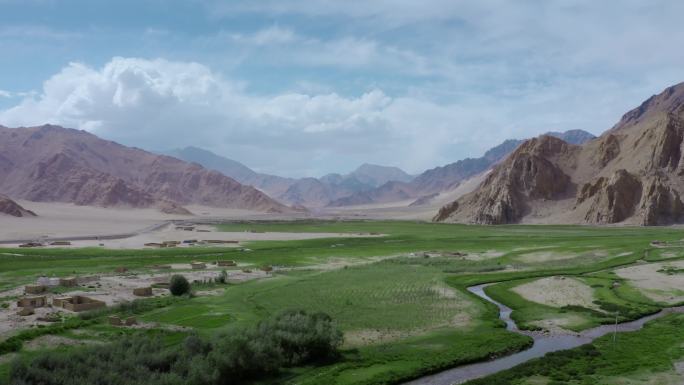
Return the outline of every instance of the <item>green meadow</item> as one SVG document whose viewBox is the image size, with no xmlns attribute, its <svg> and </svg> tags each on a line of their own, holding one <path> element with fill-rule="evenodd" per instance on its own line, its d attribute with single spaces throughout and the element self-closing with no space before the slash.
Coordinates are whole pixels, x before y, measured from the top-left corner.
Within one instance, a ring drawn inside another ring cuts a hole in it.
<svg viewBox="0 0 684 385">
<path fill-rule="evenodd" d="M 112 272 L 123 265 L 133 273 L 151 272 L 153 265 L 231 259 L 256 268 L 267 264 L 276 268 L 270 278 L 229 285 L 210 285 L 217 294 L 167 301 L 149 300 L 134 308 L 111 309 L 71 328 L 46 327 L 19 331 L 22 342 L 17 351 L 0 355 L 0 378 L 8 379 L 12 359 L 25 359 L 48 347 L 35 348 L 29 341 L 51 335 L 107 343 L 132 330 L 110 327 L 104 317 L 115 312 L 136 314 L 141 321 L 158 323 L 162 329 L 173 325 L 186 328 L 164 336 L 168 344 L 178 344 L 189 331 L 208 336 L 253 324 L 289 308 L 329 313 L 346 337 L 339 360 L 321 365 L 282 370 L 276 382 L 294 384 L 393 384 L 464 363 L 479 361 L 523 349 L 532 342 L 529 338 L 506 331 L 495 306 L 465 291 L 473 284 L 499 282 L 487 288 L 487 294 L 514 309 L 513 318 L 524 328 L 537 329 L 542 321 L 563 319 L 568 330 L 578 330 L 615 321 L 616 314 L 623 321 L 658 311 L 664 305 L 650 300 L 628 281 L 614 274 L 616 268 L 659 261 L 684 259 L 684 248 L 658 249 L 651 246 L 651 241 L 678 242 L 683 231 L 673 228 L 588 227 L 574 226 L 472 226 L 399 221 L 295 221 L 291 222 L 241 222 L 218 225 L 219 231 L 306 232 L 342 233 L 340 237 L 308 240 L 250 242 L 242 248 L 214 248 L 204 247 L 152 250 L 62 249 L 0 249 L 0 291 L 33 281 L 40 275 L 81 275 Z M 558 307 L 531 301 L 516 293 L 514 288 L 545 277 L 573 277 L 591 290 L 593 303 L 590 308 L 579 306 Z M 525 372 L 518 383 L 552 383 L 556 377 Z M 653 323 L 670 325 L 679 317 L 670 317 Z M 642 375 L 646 364 L 635 367 L 634 376 Z M 351 237 L 360 234 L 379 234 L 383 236 Z M 75 345 L 55 349 L 80 349 Z"/>
</svg>

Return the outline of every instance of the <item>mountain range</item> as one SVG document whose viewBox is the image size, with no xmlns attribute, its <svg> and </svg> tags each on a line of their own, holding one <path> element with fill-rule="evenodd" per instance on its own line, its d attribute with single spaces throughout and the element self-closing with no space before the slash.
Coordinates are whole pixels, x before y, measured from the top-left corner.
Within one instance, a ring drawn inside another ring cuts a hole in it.
<svg viewBox="0 0 684 385">
<path fill-rule="evenodd" d="M 243 184 L 250 185 L 287 204 L 302 205 L 309 207 L 320 207 L 328 205 L 331 201 L 363 191 L 374 189 L 390 181 L 398 181 L 409 182 L 413 177 L 397 167 L 363 164 L 353 171 L 345 175 L 334 173 L 318 178 L 311 177 L 295 179 L 260 173 L 254 171 L 241 163 L 234 160 L 217 155 L 209 151 L 194 147 L 187 147 L 166 152 L 167 154 L 189 162 L 193 162 L 231 177 Z"/>
<path fill-rule="evenodd" d="M 434 217 L 435 221 L 487 224 L 528 223 L 559 223 L 659 225 L 684 222 L 684 203 L 681 197 L 684 185 L 684 82 L 653 96 L 623 116 L 617 124 L 597 138 L 584 131 L 551 132 L 529 140 L 508 139 L 478 158 L 469 158 L 428 170 L 414 177 L 395 167 L 366 164 L 347 174 L 329 174 L 319 178 L 287 178 L 255 172 L 243 164 L 201 149 L 190 147 L 161 155 L 107 141 L 87 132 L 50 125 L 14 128 L 0 127 L 0 213 L 16 216 L 35 215 L 12 199 L 110 207 L 155 207 L 166 213 L 191 214 L 184 206 L 197 205 L 275 212 L 292 212 L 298 204 L 310 207 L 338 207 L 397 202 L 405 206 L 444 205 Z"/>
<path fill-rule="evenodd" d="M 241 184 L 221 173 L 168 156 L 154 154 L 140 149 L 128 147 L 102 139 L 87 132 L 50 125 L 34 127 L 10 128 L 0 126 L 0 192 L 15 199 L 46 202 L 59 202 L 108 207 L 155 207 L 166 213 L 191 214 L 183 205 L 196 204 L 219 207 L 282 212 L 290 209 L 258 190 Z"/>
<path fill-rule="evenodd" d="M 520 223 L 571 223 L 604 224 L 622 223 L 648 225 L 657 225 L 681 222 L 684 218 L 684 204 L 680 198 L 684 188 L 684 82 L 666 89 L 625 114 L 617 124 L 596 139 L 578 145 L 547 135 L 526 141 L 492 171 L 476 190 L 442 207 L 434 219 L 440 221 L 491 224 Z"/>
<path fill-rule="evenodd" d="M 393 181 L 372 190 L 362 191 L 335 201 L 331 202 L 329 206 L 344 206 L 382 203 L 412 199 L 416 199 L 415 204 L 427 202 L 429 198 L 441 192 L 454 188 L 463 181 L 487 170 L 507 156 L 519 146 L 525 140 L 510 139 L 489 150 L 481 158 L 468 158 L 440 167 L 428 170 L 419 175 L 409 182 Z M 579 144 L 595 138 L 595 136 L 583 130 L 571 130 L 562 133 L 552 132 L 547 134 Z"/>
<path fill-rule="evenodd" d="M 489 169 L 519 146 L 524 140 L 510 139 L 486 152 L 484 156 L 479 158 L 469 158 L 444 166 L 428 170 L 415 177 L 396 167 L 363 164 L 353 171 L 345 175 L 334 173 L 318 178 L 288 178 L 256 172 L 239 162 L 196 147 L 189 147 L 164 152 L 167 154 L 189 162 L 197 163 L 209 169 L 216 170 L 244 184 L 253 186 L 285 204 L 318 208 L 326 206 L 337 207 L 402 201 L 415 199 L 417 204 L 428 202 L 430 197 L 455 187 L 462 181 Z M 594 138 L 593 134 L 580 130 L 572 130 L 562 133 L 552 132 L 548 135 L 553 135 L 578 144 Z"/>
</svg>

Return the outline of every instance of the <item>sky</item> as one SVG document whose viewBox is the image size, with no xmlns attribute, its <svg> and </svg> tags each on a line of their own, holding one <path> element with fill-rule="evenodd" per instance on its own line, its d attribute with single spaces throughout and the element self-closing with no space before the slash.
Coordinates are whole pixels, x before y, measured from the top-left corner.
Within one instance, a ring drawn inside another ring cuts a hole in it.
<svg viewBox="0 0 684 385">
<path fill-rule="evenodd" d="M 583 129 L 598 135 L 613 126 L 625 112 L 669 86 L 684 81 L 684 28 L 681 22 L 684 2 L 675 0 L 420 0 L 116 0 L 0 0 L 0 125 L 14 127 L 51 123 L 81 129 L 123 144 L 158 151 L 188 146 L 200 147 L 241 162 L 260 172 L 298 177 L 350 171 L 362 163 L 393 165 L 414 173 L 469 157 L 476 157 L 506 139 L 532 137 L 548 131 Z"/>
</svg>

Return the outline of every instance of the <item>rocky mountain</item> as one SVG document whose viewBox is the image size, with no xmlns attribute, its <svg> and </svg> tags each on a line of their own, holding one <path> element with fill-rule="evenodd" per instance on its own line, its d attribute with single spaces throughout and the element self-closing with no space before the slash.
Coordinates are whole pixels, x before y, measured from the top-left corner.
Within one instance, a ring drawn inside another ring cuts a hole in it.
<svg viewBox="0 0 684 385">
<path fill-rule="evenodd" d="M 0 193 L 32 201 L 51 201 L 110 207 L 156 207 L 167 213 L 190 214 L 182 205 L 192 204 L 266 211 L 281 211 L 289 209 L 252 187 L 242 185 L 217 171 L 211 171 L 197 164 L 189 163 L 167 156 L 154 154 L 101 139 L 91 133 L 50 125 L 21 128 L 0 127 Z"/>
<path fill-rule="evenodd" d="M 8 215 L 16 217 L 30 217 L 37 215 L 33 212 L 24 208 L 5 195 L 0 194 L 0 215 Z"/>
<path fill-rule="evenodd" d="M 616 125 L 598 138 L 580 145 L 575 145 L 550 136 L 543 136 L 525 142 L 494 170 L 476 190 L 443 207 L 434 220 L 492 224 L 527 222 L 538 223 L 577 223 L 600 224 L 623 223 L 650 225 L 684 222 L 684 204 L 680 198 L 684 188 L 684 82 L 653 96 L 636 108 L 626 113 Z"/>
<path fill-rule="evenodd" d="M 343 175 L 335 173 L 326 175 L 320 178 L 288 178 L 256 172 L 241 163 L 234 160 L 217 155 L 209 151 L 194 147 L 187 147 L 182 149 L 172 150 L 165 154 L 190 162 L 199 164 L 209 169 L 218 171 L 234 179 L 243 184 L 250 185 L 287 204 L 300 205 L 312 207 L 322 207 L 337 199 L 343 198 L 358 192 L 371 190 L 391 181 L 407 182 L 411 180 L 411 176 L 399 168 L 369 164 L 364 164 L 348 174 Z"/>
<path fill-rule="evenodd" d="M 200 148 L 190 146 L 182 149 L 169 150 L 166 154 L 188 162 L 197 163 L 208 169 L 218 171 L 225 175 L 230 177 L 243 184 L 252 186 L 266 193 L 273 198 L 281 195 L 293 184 L 298 180 L 295 179 L 260 173 L 256 172 L 243 164 L 239 162 Z"/>
<path fill-rule="evenodd" d="M 468 158 L 443 166 L 428 170 L 414 178 L 411 182 L 405 183 L 392 182 L 386 186 L 382 186 L 373 190 L 363 191 L 331 202 L 330 206 L 338 207 L 343 206 L 393 202 L 408 199 L 416 199 L 423 201 L 436 194 L 453 188 L 463 181 L 487 170 L 502 160 L 517 148 L 525 140 L 509 139 L 487 151 L 481 158 Z M 577 143 L 583 143 L 596 137 L 584 130 L 571 130 L 560 133 L 553 132 L 548 135 L 567 139 Z"/>
</svg>

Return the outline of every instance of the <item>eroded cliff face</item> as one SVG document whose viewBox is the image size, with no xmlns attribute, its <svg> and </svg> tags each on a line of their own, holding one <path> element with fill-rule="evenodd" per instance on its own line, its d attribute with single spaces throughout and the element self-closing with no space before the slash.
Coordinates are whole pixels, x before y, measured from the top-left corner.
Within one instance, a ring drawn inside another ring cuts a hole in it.
<svg viewBox="0 0 684 385">
<path fill-rule="evenodd" d="M 542 137 L 526 142 L 497 168 L 477 190 L 440 211 L 434 220 L 490 224 L 517 223 L 533 215 L 536 222 L 607 224 L 622 222 L 647 225 L 659 225 L 684 222 L 684 207 L 681 198 L 684 187 L 684 82 L 650 98 L 637 108 L 625 114 L 619 123 L 596 140 L 579 146 L 573 146 L 563 142 Z M 569 196 L 574 197 L 574 206 L 566 204 Z"/>
<path fill-rule="evenodd" d="M 683 218 L 683 205 L 680 197 L 680 193 L 668 184 L 665 178 L 657 176 L 651 179 L 644 190 L 644 195 L 640 207 L 643 213 L 641 221 L 643 225 L 663 225 L 681 222 Z"/>
<path fill-rule="evenodd" d="M 615 172 L 610 178 L 600 177 L 593 183 L 588 183 L 584 185 L 578 193 L 577 200 L 578 205 L 590 199 L 591 204 L 584 217 L 587 223 L 600 224 L 608 224 L 622 222 L 633 215 L 641 199 L 642 191 L 642 184 L 639 179 L 625 170 L 622 169 Z"/>
<path fill-rule="evenodd" d="M 598 153 L 599 167 L 605 167 L 611 161 L 617 157 L 620 152 L 620 146 L 619 141 L 615 135 L 609 134 L 604 138 L 602 138 Z"/>
<path fill-rule="evenodd" d="M 489 175 L 477 191 L 468 195 L 460 203 L 450 206 L 451 210 L 443 210 L 434 220 L 444 220 L 458 214 L 461 210 L 469 216 L 470 221 L 483 224 L 498 224 L 515 223 L 528 211 L 528 200 L 545 199 L 554 199 L 566 193 L 573 187 L 570 177 L 559 167 L 553 162 L 560 157 L 565 156 L 574 151 L 574 146 L 554 137 L 548 136 L 542 136 L 526 142 L 522 145 L 503 163 L 498 166 L 493 173 Z"/>
</svg>

